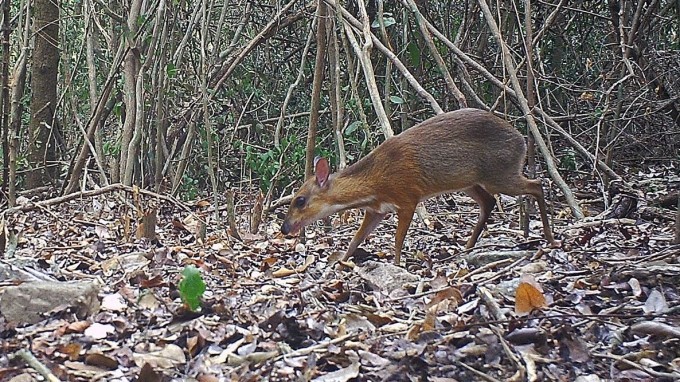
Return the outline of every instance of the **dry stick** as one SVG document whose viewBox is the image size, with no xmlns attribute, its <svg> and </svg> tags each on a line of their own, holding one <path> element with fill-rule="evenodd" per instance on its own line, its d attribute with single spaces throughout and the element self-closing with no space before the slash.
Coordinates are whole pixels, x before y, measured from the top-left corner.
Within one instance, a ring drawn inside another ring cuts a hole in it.
<svg viewBox="0 0 680 382">
<path fill-rule="evenodd" d="M 35 370 L 49 382 L 58 382 L 61 380 L 54 375 L 48 367 L 41 362 L 29 351 L 25 349 L 22 349 L 16 352 L 16 356 L 21 358 L 31 367 Z"/>
<path fill-rule="evenodd" d="M 542 35 L 551 28 L 553 23 L 560 11 L 566 0 L 561 0 L 559 4 L 555 5 L 555 8 L 542 24 L 540 29 L 538 30 L 536 34 L 531 40 L 531 48 L 535 47 L 541 39 Z M 518 69 L 523 67 L 526 62 L 527 56 L 521 58 L 517 65 Z M 527 14 L 530 19 L 531 14 L 530 12 L 527 12 Z M 526 42 L 525 47 L 526 49 Z"/>
<path fill-rule="evenodd" d="M 202 15 L 199 9 L 201 2 L 197 1 L 192 11 L 191 16 L 192 14 L 189 24 L 186 28 L 186 31 L 175 52 L 172 60 L 176 68 L 180 68 L 182 65 L 182 60 L 185 58 L 183 52 L 189 40 L 194 34 L 194 28 L 198 21 L 198 18 Z"/>
<path fill-rule="evenodd" d="M 456 361 L 455 363 L 459 366 L 464 368 L 471 372 L 476 376 L 481 378 L 486 381 L 491 382 L 501 382 L 501 381 L 493 377 L 474 368 L 460 361 Z"/>
<path fill-rule="evenodd" d="M 238 9 L 243 9 L 240 22 L 236 24 L 230 23 L 226 24 L 227 11 L 232 2 L 223 2 L 214 35 L 213 46 L 217 48 L 213 50 L 209 61 L 214 64 L 221 61 L 220 56 L 221 51 L 219 50 L 222 45 L 222 39 L 223 35 L 222 30 L 223 26 L 228 25 L 230 26 L 237 25 L 236 30 L 233 32 L 237 42 L 241 35 L 244 23 L 243 21 L 250 16 L 251 2 L 246 2 L 246 8 L 241 7 Z M 216 4 L 214 8 L 218 8 Z M 231 46 L 227 45 L 227 49 Z M 238 5 L 243 5 L 243 2 Z"/>
<path fill-rule="evenodd" d="M 469 72 L 463 62 L 455 53 L 452 57 L 453 62 L 457 65 L 458 71 L 457 77 L 466 91 L 468 96 L 472 98 L 477 106 L 480 108 L 490 109 L 478 95 L 471 85 L 472 79 L 470 76 Z M 456 36 L 453 42 L 454 45 L 458 46 L 461 41 L 461 37 L 464 36 L 464 32 L 467 28 L 466 21 L 466 17 L 460 24 L 455 36 Z M 402 4 L 406 5 L 406 0 L 402 0 Z M 429 24 L 425 23 L 428 27 L 428 34 L 429 32 Z"/>
<path fill-rule="evenodd" d="M 364 37 L 364 45 L 360 48 L 353 30 L 347 22 L 343 19 L 343 25 L 352 47 L 360 61 L 364 73 L 364 77 L 369 93 L 372 104 L 380 122 L 383 135 L 387 138 L 393 137 L 394 133 L 392 129 L 387 115 L 383 106 L 379 91 L 375 80 L 375 76 L 371 59 L 371 50 L 373 46 L 372 35 L 370 31 L 370 21 L 367 16 L 365 6 L 363 1 L 358 1 L 359 7 L 363 18 L 362 29 Z"/>
<path fill-rule="evenodd" d="M 251 51 L 281 28 L 291 25 L 306 16 L 313 5 L 314 1 L 307 4 L 305 8 L 286 18 L 281 17 L 285 12 L 297 2 L 293 0 L 282 8 L 273 16 L 272 20 L 235 55 L 230 57 L 222 66 L 218 66 L 216 71 L 211 72 L 210 90 L 210 95 L 211 99 L 220 93 L 215 90 L 223 84 Z M 196 111 L 196 105 L 201 101 L 201 97 L 194 97 L 183 109 L 182 111 L 177 113 L 178 117 L 182 122 L 176 129 L 181 129 L 185 128 L 187 123 L 194 118 L 194 113 L 200 113 L 200 111 Z M 167 167 L 173 158 L 168 158 Z M 232 43 L 236 42 L 236 36 Z M 164 173 L 168 172 L 164 170 Z"/>
<path fill-rule="evenodd" d="M 507 47 L 501 35 L 498 27 L 485 0 L 479 0 L 479 3 L 488 24 L 498 44 L 501 48 L 504 62 L 510 76 L 511 82 L 516 94 L 516 97 L 520 105 L 536 143 L 544 157 L 548 173 L 557 184 L 562 191 L 575 217 L 582 220 L 585 217 L 576 200 L 571 190 L 559 173 L 553 161 L 550 151 L 542 137 L 532 113 L 528 105 L 527 100 L 523 94 L 521 86 L 517 77 L 516 69 Z"/>
<path fill-rule="evenodd" d="M 495 325 L 491 325 L 489 328 L 492 330 L 497 337 L 499 342 L 502 346 L 505 352 L 508 357 L 517 367 L 519 373 L 521 373 L 521 378 L 522 379 L 518 378 L 519 380 L 523 380 L 527 373 L 526 368 L 520 361 L 518 357 L 514 354 L 508 343 L 508 341 L 504 338 L 503 334 L 499 328 Z"/>
<path fill-rule="evenodd" d="M 498 321 L 502 321 L 506 319 L 505 315 L 496 301 L 493 297 L 490 291 L 485 287 L 479 286 L 477 290 L 477 294 L 488 308 L 490 313 L 494 320 Z"/>
<path fill-rule="evenodd" d="M 188 122 L 189 127 L 187 131 L 186 138 L 181 150 L 180 159 L 179 157 L 177 167 L 172 184 L 171 195 L 176 195 L 179 190 L 180 185 L 190 157 L 190 153 L 193 147 L 193 141 L 196 134 L 196 123 L 193 119 Z M 163 173 L 166 173 L 166 170 L 172 162 L 172 156 L 169 156 L 166 161 L 165 167 Z"/>
<path fill-rule="evenodd" d="M 537 101 L 537 95 L 533 64 L 533 48 L 532 41 L 533 27 L 531 13 L 531 0 L 525 0 L 525 36 L 524 43 L 525 55 L 523 59 L 526 63 L 526 86 L 528 106 L 532 110 L 536 107 Z M 520 225 L 525 237 L 529 236 L 529 215 L 536 213 L 535 203 L 529 198 L 522 196 L 520 200 Z M 536 154 L 535 139 L 532 134 L 527 134 L 527 160 L 528 177 L 532 179 L 536 179 Z M 515 13 L 519 19 L 519 12 L 515 5 Z"/>
<path fill-rule="evenodd" d="M 372 141 L 368 122 L 364 108 L 358 92 L 357 79 L 354 73 L 358 73 L 354 65 L 354 61 L 352 58 L 348 40 L 345 33 L 342 33 L 343 18 L 339 3 L 336 3 L 335 15 L 337 20 L 336 23 L 341 27 L 340 35 L 342 42 L 343 49 L 347 56 L 346 58 L 348 78 L 351 90 L 351 97 L 355 102 L 363 130 L 365 135 L 364 142 L 368 142 Z"/>
<path fill-rule="evenodd" d="M 298 2 L 296 0 L 292 0 L 280 8 L 279 12 L 273 16 L 271 20 L 244 48 L 231 60 L 229 65 L 226 70 L 214 84 L 211 84 L 211 89 L 218 89 L 222 84 L 227 79 L 246 56 L 263 40 L 267 37 L 267 35 L 280 26 L 282 17 L 285 12 Z M 191 103 L 193 104 L 198 101 L 196 99 Z"/>
<path fill-rule="evenodd" d="M 613 179 L 621 180 L 623 179 L 608 166 L 603 161 L 599 160 L 575 139 L 544 111 L 540 108 L 535 108 L 534 113 L 541 116 L 548 125 L 564 137 L 569 143 L 573 147 L 583 156 L 591 161 L 596 163 L 597 167 Z"/>
<path fill-rule="evenodd" d="M 313 345 L 306 348 L 296 350 L 287 354 L 281 355 L 276 358 L 277 360 L 286 357 L 295 357 L 307 355 L 318 350 L 323 348 L 327 348 L 328 346 L 343 342 L 357 337 L 357 334 L 348 334 L 343 336 L 324 342 Z"/>
<path fill-rule="evenodd" d="M 436 114 L 441 114 L 443 111 L 433 96 L 424 89 L 393 52 L 380 42 L 378 38 L 370 32 L 368 17 L 361 1 L 359 2 L 362 13 L 362 17 L 366 22 L 361 23 L 342 7 L 337 3 L 331 0 L 326 0 L 327 3 L 334 5 L 335 9 L 341 11 L 346 34 L 356 54 L 359 58 L 363 68 L 367 85 L 372 102 L 381 124 L 385 137 L 388 138 L 393 135 L 393 131 L 390 126 L 389 119 L 383 107 L 377 87 L 370 57 L 370 50 L 374 45 L 387 56 L 421 97 L 428 101 Z M 364 36 L 364 44 L 363 51 L 360 50 L 357 41 L 349 24 L 346 20 L 356 28 L 362 29 Z M 429 226 L 430 222 L 427 212 L 421 203 L 416 210 L 419 217 L 425 224 Z"/>
<path fill-rule="evenodd" d="M 392 51 L 387 48 L 375 35 L 371 34 L 372 41 L 375 47 L 387 57 L 402 74 L 413 88 L 424 100 L 428 102 L 436 114 L 441 114 L 442 110 L 438 103 L 432 95 L 423 88 L 413 75 Z M 343 18 L 347 20 L 353 26 L 358 29 L 362 29 L 362 23 L 356 19 L 353 15 L 340 5 L 334 0 L 323 0 L 328 4 L 340 10 Z"/>
<path fill-rule="evenodd" d="M 392 113 L 391 108 L 391 96 L 392 70 L 392 63 L 388 58 L 385 65 L 383 89 L 383 97 L 386 114 L 391 117 Z M 383 38 L 388 49 L 393 50 L 393 47 L 385 26 L 384 13 L 384 0 L 377 0 L 377 20 L 379 25 L 380 35 Z"/>
<path fill-rule="evenodd" d="M 132 193 L 137 192 L 144 195 L 160 199 L 176 205 L 186 211 L 192 213 L 191 209 L 175 198 L 170 196 L 161 195 L 154 192 L 134 187 L 126 186 L 120 183 L 116 183 L 97 189 L 76 192 L 45 200 L 34 203 L 30 203 L 19 206 L 6 209 L 0 213 L 0 217 L 17 212 L 25 212 L 70 201 L 75 199 L 91 197 L 115 191 L 121 190 Z"/>
<path fill-rule="evenodd" d="M 424 21 L 425 20 L 414 0 L 407 0 L 414 14 L 422 35 L 428 47 L 430 53 L 434 58 L 438 68 L 442 74 L 449 91 L 457 100 L 460 108 L 467 108 L 467 103 L 466 98 L 456 85 L 449 71 L 430 34 Z"/>
<path fill-rule="evenodd" d="M 357 56 L 360 60 L 364 73 L 365 80 L 367 85 L 372 103 L 380 121 L 384 136 L 388 138 L 394 135 L 393 131 L 390 125 L 389 118 L 386 113 L 375 81 L 375 77 L 370 57 L 370 53 L 374 36 L 371 33 L 368 24 L 368 18 L 362 1 L 359 2 L 363 17 L 365 21 L 362 25 L 364 36 L 364 45 L 361 50 L 349 23 L 343 20 L 343 24 L 345 28 L 346 34 Z M 430 221 L 427 213 L 421 203 L 416 210 L 419 217 L 426 225 L 430 225 Z M 440 107 L 436 112 L 438 114 L 443 113 Z M 388 51 L 390 49 L 384 48 Z"/>
<path fill-rule="evenodd" d="M 238 25 L 229 44 L 225 50 L 219 53 L 220 60 L 225 58 L 229 56 L 237 46 L 237 43 L 241 37 L 243 33 L 244 28 L 247 24 L 248 20 L 251 15 L 252 1 L 245 1 L 245 8 L 242 12 L 242 16 L 238 23 Z M 218 30 L 215 34 L 215 36 L 220 36 L 221 34 L 218 26 Z M 222 21 L 224 19 L 221 15 L 220 21 L 218 25 L 223 25 Z M 230 2 L 224 2 L 225 8 L 226 10 L 226 6 Z M 222 12 L 226 14 L 226 11 Z"/>
<path fill-rule="evenodd" d="M 618 100 L 614 109 L 614 121 L 620 120 L 624 99 L 623 93 L 624 91 L 624 83 L 630 78 L 634 78 L 635 74 L 629 59 L 632 50 L 631 48 L 637 35 L 637 31 L 640 25 L 640 18 L 643 6 L 645 2 L 639 2 L 636 8 L 632 22 L 627 35 L 624 25 L 624 12 L 619 12 L 619 30 L 620 38 L 619 43 L 621 51 L 621 58 L 624 64 L 620 70 L 619 79 L 610 89 L 606 94 L 606 106 L 605 111 L 609 106 L 609 96 L 614 87 L 618 87 L 617 94 Z M 605 125 L 603 137 L 606 140 L 604 149 L 605 153 L 605 163 L 611 165 L 614 149 L 613 145 L 618 137 L 613 132 L 613 127 L 609 125 Z M 606 113 L 602 113 L 598 125 L 604 120 Z M 596 156 L 600 151 L 599 145 L 593 150 Z M 598 130 L 598 145 L 600 135 Z"/>
<path fill-rule="evenodd" d="M 303 50 L 297 76 L 294 82 L 289 86 L 281 108 L 280 115 L 277 119 L 277 122 L 275 130 L 274 143 L 276 147 L 280 147 L 280 141 L 281 131 L 289 102 L 295 89 L 301 81 L 304 75 L 304 71 L 306 60 L 314 33 L 315 18 L 310 27 L 306 43 Z"/>
<path fill-rule="evenodd" d="M 555 8 L 544 21 L 542 27 L 538 30 L 536 34 L 533 38 L 532 45 L 533 46 L 537 45 L 538 42 L 542 40 L 543 35 L 551 28 L 553 23 L 556 19 L 560 12 L 564 4 L 568 0 L 560 0 L 560 1 L 555 7 Z"/>
<path fill-rule="evenodd" d="M 97 106 L 89 119 L 85 136 L 83 137 L 86 143 L 82 146 L 79 154 L 73 160 L 69 168 L 71 172 L 68 182 L 65 182 L 62 194 L 67 194 L 72 192 L 76 189 L 86 161 L 90 154 L 91 141 L 94 137 L 95 132 L 102 116 L 105 110 L 106 102 L 112 90 L 115 80 L 117 76 L 119 67 L 129 48 L 125 48 L 125 42 L 121 41 L 109 72 L 106 82 L 97 102 Z"/>
<path fill-rule="evenodd" d="M 639 364 L 629 360 L 624 357 L 626 356 L 620 356 L 612 354 L 596 353 L 591 354 L 596 357 L 603 358 L 612 359 L 630 366 L 634 368 L 644 372 L 656 378 L 662 378 L 670 380 L 676 380 L 680 379 L 680 373 L 668 373 L 658 372 L 648 367 Z"/>
</svg>

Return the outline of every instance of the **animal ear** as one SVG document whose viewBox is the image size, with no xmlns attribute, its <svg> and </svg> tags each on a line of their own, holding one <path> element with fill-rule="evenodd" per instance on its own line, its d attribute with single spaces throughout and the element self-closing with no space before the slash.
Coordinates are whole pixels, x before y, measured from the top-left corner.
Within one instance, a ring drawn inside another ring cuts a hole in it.
<svg viewBox="0 0 680 382">
<path fill-rule="evenodd" d="M 315 174 L 317 185 L 320 187 L 324 187 L 327 183 L 329 178 L 330 172 L 328 161 L 325 158 L 317 156 L 314 161 Z"/>
</svg>

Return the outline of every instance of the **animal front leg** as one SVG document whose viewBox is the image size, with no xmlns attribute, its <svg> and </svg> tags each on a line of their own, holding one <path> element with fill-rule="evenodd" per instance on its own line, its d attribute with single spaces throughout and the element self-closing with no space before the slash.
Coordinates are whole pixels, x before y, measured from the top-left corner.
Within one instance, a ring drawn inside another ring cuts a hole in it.
<svg viewBox="0 0 680 382">
<path fill-rule="evenodd" d="M 366 210 L 364 219 L 359 229 L 356 233 L 349 245 L 349 246 L 342 260 L 345 261 L 352 256 L 354 252 L 358 247 L 377 226 L 384 218 L 387 214 L 378 213 L 370 210 Z"/>
</svg>

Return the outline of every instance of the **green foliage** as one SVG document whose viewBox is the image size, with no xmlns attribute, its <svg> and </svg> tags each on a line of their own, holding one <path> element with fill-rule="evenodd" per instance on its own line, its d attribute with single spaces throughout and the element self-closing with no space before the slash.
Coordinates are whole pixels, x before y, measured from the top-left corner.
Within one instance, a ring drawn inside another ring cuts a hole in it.
<svg viewBox="0 0 680 382">
<path fill-rule="evenodd" d="M 365 135 L 364 129 L 360 129 L 362 126 L 362 122 L 357 120 L 348 125 L 348 127 L 344 130 L 345 142 L 345 146 L 355 146 L 358 150 L 360 154 L 367 154 L 367 148 L 370 138 L 366 133 Z M 355 157 L 356 156 L 352 153 L 358 151 L 356 150 L 348 149 L 346 152 L 347 159 L 351 162 L 353 162 Z"/>
<path fill-rule="evenodd" d="M 246 165 L 259 179 L 259 184 L 262 191 L 268 190 L 273 184 L 274 178 L 277 174 L 282 166 L 288 170 L 279 174 L 280 182 L 287 184 L 295 180 L 295 176 L 300 173 L 304 164 L 305 156 L 305 141 L 299 139 L 295 134 L 282 139 L 279 147 L 274 147 L 266 149 L 246 144 L 245 142 L 239 141 L 235 142 L 238 148 L 245 152 L 246 157 L 245 159 Z"/>
<path fill-rule="evenodd" d="M 404 103 L 405 102 L 403 98 L 396 96 L 390 96 L 390 101 L 395 104 L 400 105 Z"/>
<path fill-rule="evenodd" d="M 577 167 L 576 159 L 576 155 L 574 151 L 574 150 L 565 150 L 564 154 L 560 159 L 561 168 L 571 171 L 575 171 Z"/>
<path fill-rule="evenodd" d="M 168 76 L 168 78 L 175 78 L 177 75 L 178 70 L 174 63 L 168 63 L 166 66 L 166 73 Z"/>
<path fill-rule="evenodd" d="M 416 43 L 412 41 L 408 43 L 407 48 L 408 55 L 411 65 L 415 67 L 419 66 L 421 62 L 421 53 L 420 49 Z"/>
<path fill-rule="evenodd" d="M 276 192 L 281 191 L 279 185 L 287 185 L 299 181 L 304 173 L 304 167 L 306 152 L 306 141 L 298 138 L 295 133 L 283 138 L 279 147 L 264 148 L 248 144 L 242 141 L 235 141 L 235 148 L 245 153 L 245 164 L 255 175 L 259 180 L 260 189 L 265 192 L 274 186 Z M 317 145 L 316 154 L 328 158 L 331 163 L 336 162 L 336 157 L 335 152 Z"/>
<path fill-rule="evenodd" d="M 103 143 L 103 151 L 105 155 L 110 156 L 119 156 L 120 152 L 121 146 L 119 141 L 108 141 Z"/>
<path fill-rule="evenodd" d="M 202 295 L 205 293 L 206 287 L 199 270 L 194 265 L 189 265 L 182 270 L 182 278 L 178 286 L 180 296 L 183 302 L 190 310 L 195 312 L 199 309 Z"/>
<path fill-rule="evenodd" d="M 183 200 L 192 200 L 196 199 L 200 196 L 199 189 L 199 180 L 186 173 L 182 176 L 182 181 L 180 186 L 179 193 L 182 197 Z"/>
<path fill-rule="evenodd" d="M 345 136 L 351 136 L 357 129 L 357 128 L 361 126 L 362 122 L 357 120 L 357 121 L 352 122 L 345 130 L 344 132 Z"/>
</svg>

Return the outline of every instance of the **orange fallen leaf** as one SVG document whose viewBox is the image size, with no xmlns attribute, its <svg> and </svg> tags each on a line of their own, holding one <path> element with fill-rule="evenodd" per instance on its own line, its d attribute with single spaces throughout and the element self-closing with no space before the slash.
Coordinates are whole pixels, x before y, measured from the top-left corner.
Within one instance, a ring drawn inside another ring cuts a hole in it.
<svg viewBox="0 0 680 382">
<path fill-rule="evenodd" d="M 532 275 L 524 275 L 520 278 L 520 282 L 516 290 L 515 301 L 515 312 L 519 315 L 526 315 L 535 309 L 541 309 L 547 306 L 547 302 L 542 289 Z"/>
<path fill-rule="evenodd" d="M 66 354 L 72 362 L 78 360 L 81 349 L 82 351 L 82 346 L 79 344 L 71 342 L 72 343 L 65 344 L 58 346 L 60 352 Z"/>
</svg>

